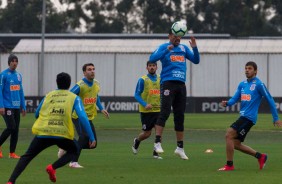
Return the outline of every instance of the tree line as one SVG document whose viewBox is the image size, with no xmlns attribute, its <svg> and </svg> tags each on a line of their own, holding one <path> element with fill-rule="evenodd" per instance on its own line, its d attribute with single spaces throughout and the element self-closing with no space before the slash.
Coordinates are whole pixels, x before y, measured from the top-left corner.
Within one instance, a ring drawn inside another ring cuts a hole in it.
<svg viewBox="0 0 282 184">
<path fill-rule="evenodd" d="M 167 33 L 173 22 L 180 20 L 186 21 L 190 33 L 227 33 L 234 37 L 257 36 L 282 36 L 282 1 L 278 0 L 94 0 L 90 1 L 80 0 L 58 0 L 60 4 L 64 5 L 65 9 L 60 11 L 52 1 L 46 0 L 46 33 L 79 33 L 79 32 L 92 33 Z M 7 6 L 0 9 L 0 33 L 41 33 L 42 9 L 43 0 L 7 0 Z M 0 0 L 1 5 L 4 0 Z"/>
</svg>

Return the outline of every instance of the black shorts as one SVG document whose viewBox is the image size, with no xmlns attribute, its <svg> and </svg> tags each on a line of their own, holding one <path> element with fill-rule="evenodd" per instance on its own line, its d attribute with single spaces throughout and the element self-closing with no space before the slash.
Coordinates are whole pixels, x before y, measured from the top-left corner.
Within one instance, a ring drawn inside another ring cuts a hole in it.
<svg viewBox="0 0 282 184">
<path fill-rule="evenodd" d="M 161 110 L 159 118 L 157 122 L 157 125 L 164 127 L 166 122 L 170 115 L 171 111 L 171 107 L 172 107 L 174 116 L 174 127 L 176 131 L 183 131 L 184 129 L 184 115 L 186 107 L 186 98 L 187 94 L 186 87 L 185 83 L 180 81 L 165 81 L 161 86 L 160 94 L 161 102 Z"/>
<path fill-rule="evenodd" d="M 241 116 L 237 121 L 233 123 L 230 127 L 236 130 L 237 131 L 237 135 L 236 139 L 241 140 L 239 141 L 244 142 L 244 140 L 247 134 L 253 125 L 254 125 L 252 121 L 246 118 Z"/>
<path fill-rule="evenodd" d="M 78 136 L 79 136 L 78 141 L 78 142 L 81 147 L 81 148 L 86 149 L 94 149 L 89 147 L 89 137 L 87 133 L 82 126 L 79 121 L 79 119 L 72 119 L 73 122 L 75 126 Z M 92 122 L 92 120 L 89 120 L 89 123 L 91 128 L 94 135 L 94 137 L 96 141 L 96 146 L 93 148 L 96 148 L 98 143 L 97 138 L 97 137 L 94 125 Z"/>
<path fill-rule="evenodd" d="M 148 131 L 152 130 L 152 127 L 153 129 L 157 121 L 158 117 L 160 113 L 158 112 L 151 112 L 149 113 L 140 113 L 141 120 L 142 126 L 142 130 L 144 131 Z"/>
</svg>

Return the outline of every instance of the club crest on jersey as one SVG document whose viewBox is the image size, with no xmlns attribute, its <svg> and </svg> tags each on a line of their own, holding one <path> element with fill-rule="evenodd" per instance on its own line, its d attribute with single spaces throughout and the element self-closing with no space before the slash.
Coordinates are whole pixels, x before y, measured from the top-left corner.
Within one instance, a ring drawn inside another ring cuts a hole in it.
<svg viewBox="0 0 282 184">
<path fill-rule="evenodd" d="M 170 90 L 166 89 L 168 90 L 164 90 L 164 94 L 165 96 L 169 96 L 170 92 Z"/>
<path fill-rule="evenodd" d="M 17 76 L 18 81 L 21 81 L 21 77 L 18 73 Z"/>
<path fill-rule="evenodd" d="M 251 91 L 255 90 L 256 84 L 252 84 L 250 88 Z"/>
</svg>

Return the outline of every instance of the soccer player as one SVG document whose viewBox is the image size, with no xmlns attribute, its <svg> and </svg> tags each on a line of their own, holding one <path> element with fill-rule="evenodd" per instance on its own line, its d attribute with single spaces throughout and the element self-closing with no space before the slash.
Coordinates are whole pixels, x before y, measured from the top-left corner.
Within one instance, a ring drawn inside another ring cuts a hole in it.
<svg viewBox="0 0 282 184">
<path fill-rule="evenodd" d="M 56 170 L 70 162 L 72 158 L 78 150 L 77 145 L 74 140 L 74 127 L 71 118 L 74 109 L 77 114 L 81 124 L 89 136 L 88 144 L 91 149 L 96 146 L 95 136 L 91 130 L 86 114 L 81 101 L 79 97 L 68 90 L 71 83 L 71 78 L 69 74 L 65 73 L 58 73 L 56 80 L 58 89 L 48 93 L 38 106 L 35 115 L 37 119 L 32 127 L 32 131 L 35 136 L 25 154 L 20 158 L 7 184 L 14 184 L 16 180 L 33 158 L 34 158 L 43 150 L 53 145 L 55 145 L 67 151 L 64 155 L 52 164 L 50 164 L 46 167 L 46 171 L 49 175 L 49 179 L 53 182 L 56 182 Z"/>
<path fill-rule="evenodd" d="M 237 101 L 241 100 L 240 115 L 239 119 L 237 120 L 227 129 L 225 137 L 226 145 L 226 152 L 227 162 L 225 166 L 219 169 L 219 171 L 230 171 L 234 170 L 233 160 L 234 154 L 234 149 L 238 150 L 242 152 L 250 155 L 254 157 L 258 160 L 259 165 L 259 169 L 263 169 L 267 160 L 267 154 L 261 153 L 255 150 L 250 147 L 243 144 L 245 138 L 247 134 L 250 130 L 252 126 L 256 124 L 259 105 L 260 105 L 262 97 L 266 99 L 270 106 L 271 111 L 273 118 L 273 125 L 276 126 L 281 127 L 282 123 L 279 119 L 274 100 L 262 81 L 256 76 L 257 72 L 257 66 L 255 62 L 250 61 L 245 64 L 245 74 L 247 79 L 239 83 L 237 90 L 232 98 L 228 101 L 222 101 L 222 105 L 225 107 L 234 105 Z"/>
<path fill-rule="evenodd" d="M 19 129 L 20 119 L 20 114 L 22 111 L 22 116 L 26 116 L 26 110 L 24 94 L 22 83 L 22 75 L 16 71 L 18 64 L 18 57 L 12 53 L 8 58 L 8 64 L 9 68 L 3 71 L 0 75 L 0 113 L 3 117 L 7 127 L 2 133 L 0 137 L 0 158 L 4 157 L 3 156 L 1 146 L 7 139 L 10 135 L 10 149 L 9 158 L 13 158 L 16 159 L 21 158 L 15 152 L 18 140 Z"/>
<path fill-rule="evenodd" d="M 100 86 L 99 82 L 95 79 L 95 68 L 94 64 L 90 63 L 88 63 L 83 65 L 82 69 L 83 71 L 84 77 L 82 80 L 78 81 L 76 85 L 70 91 L 79 96 L 82 100 L 86 113 L 88 117 L 89 123 L 95 136 L 96 144 L 95 149 L 97 145 L 97 136 L 96 134 L 94 125 L 92 121 L 97 115 L 97 111 L 96 104 L 106 118 L 109 118 L 109 113 L 105 110 L 101 104 L 99 95 L 98 94 L 100 90 Z M 74 158 L 70 163 L 69 166 L 73 168 L 84 168 L 78 162 L 80 155 L 82 149 L 89 149 L 88 143 L 88 139 L 89 139 L 85 131 L 80 127 L 78 116 L 77 116 L 75 112 L 72 117 L 73 122 L 75 125 L 79 137 L 78 141 L 80 146 L 79 150 Z M 64 155 L 64 150 L 60 149 L 58 153 L 58 157 L 60 157 L 63 153 Z"/>
<path fill-rule="evenodd" d="M 160 109 L 160 76 L 156 74 L 157 67 L 157 63 L 153 63 L 147 62 L 147 66 L 146 68 L 148 72 L 148 74 L 141 77 L 138 81 L 135 92 L 135 98 L 139 103 L 139 110 L 141 119 L 142 127 L 142 131 L 138 136 L 138 137 L 134 139 L 134 143 L 132 147 L 132 150 L 134 154 L 138 153 L 139 144 L 144 140 L 150 137 L 152 129 L 156 126 L 155 125 L 156 121 L 159 115 Z M 154 149 L 153 154 L 153 158 L 160 159 L 162 159 L 156 151 Z"/>
<path fill-rule="evenodd" d="M 161 145 L 161 140 L 164 127 L 167 120 L 169 116 L 171 111 L 171 107 L 173 108 L 174 118 L 174 128 L 176 132 L 177 147 L 174 153 L 184 160 L 188 159 L 184 151 L 184 147 L 183 143 L 184 137 L 184 116 L 186 105 L 186 74 L 187 68 L 186 59 L 189 59 L 192 63 L 197 64 L 200 62 L 200 58 L 195 38 L 191 37 L 190 45 L 191 45 L 193 52 L 188 47 L 188 46 L 180 43 L 181 37 L 174 35 L 170 28 L 168 37 L 170 41 L 161 45 L 152 53 L 149 59 L 150 62 L 156 62 L 160 60 L 162 64 L 161 79 L 161 89 L 160 93 L 161 101 L 161 106 L 160 115 L 156 123 L 155 130 L 156 128 L 156 137 L 154 145 L 154 148 L 157 153 L 163 153 L 164 151 Z"/>
</svg>

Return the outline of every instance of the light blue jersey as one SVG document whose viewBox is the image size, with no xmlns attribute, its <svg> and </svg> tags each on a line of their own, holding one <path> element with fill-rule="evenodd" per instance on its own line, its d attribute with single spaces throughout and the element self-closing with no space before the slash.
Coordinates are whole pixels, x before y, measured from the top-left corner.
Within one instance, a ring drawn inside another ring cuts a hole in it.
<svg viewBox="0 0 282 184">
<path fill-rule="evenodd" d="M 264 84 L 259 78 L 255 77 L 249 80 L 242 81 L 241 83 L 240 83 L 234 96 L 227 102 L 227 106 L 231 106 L 235 104 L 237 101 L 241 100 L 241 106 L 240 115 L 250 120 L 255 124 L 256 124 L 258 111 L 261 101 L 262 97 L 264 97 L 267 101 L 270 106 L 271 111 L 273 118 L 273 122 L 275 122 L 279 120 L 277 111 L 274 100 L 267 89 Z"/>
<path fill-rule="evenodd" d="M 167 47 L 172 44 L 169 42 L 159 46 L 159 48 L 152 53 L 149 59 L 150 62 L 156 62 L 160 60 L 162 64 L 161 79 L 161 84 L 166 81 L 181 81 L 185 83 L 186 79 L 186 69 L 187 71 L 186 59 L 189 59 L 192 63 L 197 64 L 200 62 L 200 58 L 199 53 L 197 47 L 193 47 L 193 53 L 186 45 L 182 44 L 177 45 L 179 46 L 174 46 L 173 50 L 168 50 Z"/>
<path fill-rule="evenodd" d="M 5 108 L 18 109 L 23 108 L 21 109 L 26 110 L 24 94 L 22 84 L 22 78 L 21 74 L 14 70 L 10 70 L 9 68 L 5 70 L 0 74 L 0 108 Z"/>
</svg>

